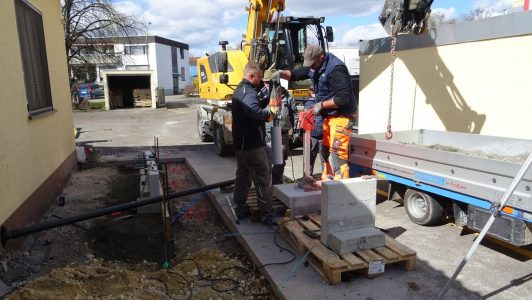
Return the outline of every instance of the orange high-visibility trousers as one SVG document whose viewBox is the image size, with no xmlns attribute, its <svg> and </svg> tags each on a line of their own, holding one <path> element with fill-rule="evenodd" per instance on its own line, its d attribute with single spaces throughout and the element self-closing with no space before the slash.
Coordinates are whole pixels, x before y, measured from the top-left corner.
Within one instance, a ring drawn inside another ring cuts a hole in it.
<svg viewBox="0 0 532 300">
<path fill-rule="evenodd" d="M 324 163 L 324 168 L 322 174 L 322 180 L 339 179 L 349 178 L 349 167 L 347 162 L 348 158 L 348 150 L 353 124 L 351 118 L 344 116 L 331 116 L 324 119 L 323 124 L 323 139 L 321 152 Z"/>
</svg>

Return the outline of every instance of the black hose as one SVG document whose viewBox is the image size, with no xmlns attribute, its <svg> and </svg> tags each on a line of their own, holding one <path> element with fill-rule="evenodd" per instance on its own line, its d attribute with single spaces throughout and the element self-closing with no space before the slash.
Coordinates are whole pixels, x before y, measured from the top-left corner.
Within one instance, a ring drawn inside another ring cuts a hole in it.
<svg viewBox="0 0 532 300">
<path fill-rule="evenodd" d="M 57 220 L 45 222 L 17 229 L 7 230 L 4 225 L 0 227 L 0 240 L 3 247 L 5 247 L 5 245 L 8 240 L 18 238 L 22 236 L 70 224 L 106 215 L 114 212 L 126 210 L 159 202 L 160 202 L 166 197 L 160 196 L 156 197 L 152 197 L 137 201 L 130 202 L 109 207 Z M 171 199 L 206 191 L 234 184 L 235 180 L 230 180 L 181 191 L 168 194 L 165 199 Z"/>
</svg>

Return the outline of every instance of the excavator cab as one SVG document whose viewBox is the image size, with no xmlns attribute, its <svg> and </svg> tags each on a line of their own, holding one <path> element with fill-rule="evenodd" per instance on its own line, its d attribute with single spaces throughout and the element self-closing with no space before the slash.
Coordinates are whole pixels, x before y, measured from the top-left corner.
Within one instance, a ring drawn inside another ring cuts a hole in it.
<svg viewBox="0 0 532 300">
<path fill-rule="evenodd" d="M 379 20 L 387 33 L 394 36 L 400 33 L 414 33 L 418 35 L 422 34 L 427 30 L 431 11 L 431 6 L 434 0 L 387 0 L 379 17 Z"/>
<path fill-rule="evenodd" d="M 303 56 L 305 48 L 310 44 L 317 44 L 327 51 L 329 42 L 334 40 L 332 27 L 323 28 L 324 18 L 306 17 L 302 18 L 288 17 L 280 17 L 279 23 L 276 19 L 266 27 L 264 41 L 257 44 L 265 46 L 261 49 L 256 49 L 256 53 L 260 53 L 263 57 L 259 58 L 256 56 L 256 61 L 264 62 L 265 73 L 265 77 L 277 70 L 295 69 L 301 67 L 303 63 Z M 286 88 L 290 90 L 295 99 L 302 99 L 308 96 L 308 87 L 311 81 L 302 81 L 300 82 L 289 82 Z"/>
</svg>

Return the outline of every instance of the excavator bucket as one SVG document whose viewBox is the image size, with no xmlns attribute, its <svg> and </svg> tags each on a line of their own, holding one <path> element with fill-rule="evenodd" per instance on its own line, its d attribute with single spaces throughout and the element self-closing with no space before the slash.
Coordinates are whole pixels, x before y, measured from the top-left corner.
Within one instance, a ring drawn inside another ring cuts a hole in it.
<svg viewBox="0 0 532 300">
<path fill-rule="evenodd" d="M 379 17 L 379 21 L 389 35 L 396 35 L 400 33 L 413 33 L 420 35 L 424 33 L 428 27 L 431 9 L 430 10 L 433 0 L 386 0 L 382 11 Z"/>
</svg>

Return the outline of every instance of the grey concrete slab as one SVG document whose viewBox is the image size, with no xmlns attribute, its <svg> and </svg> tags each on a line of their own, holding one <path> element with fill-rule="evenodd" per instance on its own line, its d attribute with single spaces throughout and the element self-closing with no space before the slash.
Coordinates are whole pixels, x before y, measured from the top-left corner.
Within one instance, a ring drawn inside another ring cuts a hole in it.
<svg viewBox="0 0 532 300">
<path fill-rule="evenodd" d="M 449 225 L 442 225 L 427 227 L 416 225 L 409 220 L 402 205 L 389 200 L 376 205 L 376 226 L 387 230 L 389 235 L 417 252 L 417 270 L 406 271 L 397 266 L 386 266 L 384 276 L 373 279 L 358 276 L 347 282 L 332 286 L 327 284 L 315 270 L 300 263 L 302 256 L 298 255 L 295 261 L 284 265 L 274 265 L 261 268 L 281 299 L 434 299 L 468 250 L 476 236 L 472 234 L 461 234 L 460 228 Z M 118 154 L 110 156 L 102 155 L 102 160 L 110 163 L 134 161 L 137 155 L 136 148 L 153 146 L 153 136 L 159 136 L 162 147 L 160 157 L 167 160 L 185 159 L 204 184 L 213 183 L 234 178 L 235 158 L 221 158 L 213 154 L 212 144 L 199 142 L 195 127 L 195 100 L 168 98 L 170 113 L 167 108 L 154 110 L 144 109 L 123 110 L 119 112 L 84 112 L 75 114 L 75 124 L 84 130 L 79 139 L 112 139 L 112 143 L 94 143 L 95 146 L 107 148 L 102 152 L 117 150 Z M 519 257 L 504 249 L 489 243 L 482 243 L 444 299 L 529 299 L 532 294 L 532 261 Z M 230 215 L 223 193 L 216 189 L 210 195 L 221 217 L 257 264 L 288 261 L 291 257 L 287 251 L 281 251 L 274 244 L 274 229 L 245 220 L 239 225 L 235 224 Z M 302 170 L 301 150 L 290 151 L 296 154 L 288 160 L 284 175 L 290 178 L 300 178 Z M 281 237 L 277 236 L 276 241 L 284 247 L 291 249 Z M 139 130 L 145 122 L 149 128 Z"/>
<path fill-rule="evenodd" d="M 293 217 L 302 215 L 315 213 L 319 213 L 321 209 L 321 205 L 322 201 L 321 191 L 309 191 L 307 192 L 300 188 L 298 183 L 289 184 L 277 185 L 273 186 L 273 195 L 286 205 L 287 207 L 291 209 L 291 216 Z"/>
<path fill-rule="evenodd" d="M 373 227 L 366 227 L 362 228 L 352 229 L 327 233 L 328 240 L 326 245 L 338 254 L 344 254 L 354 252 L 361 250 L 367 250 L 384 246 L 385 242 L 385 237 L 383 232 Z"/>
<path fill-rule="evenodd" d="M 385 238 L 383 233 L 375 228 L 376 202 L 376 193 L 377 181 L 373 178 L 362 178 L 358 177 L 334 181 L 327 181 L 322 183 L 321 216 L 321 242 L 329 247 L 337 253 L 342 254 L 375 248 L 384 246 Z"/>
</svg>

